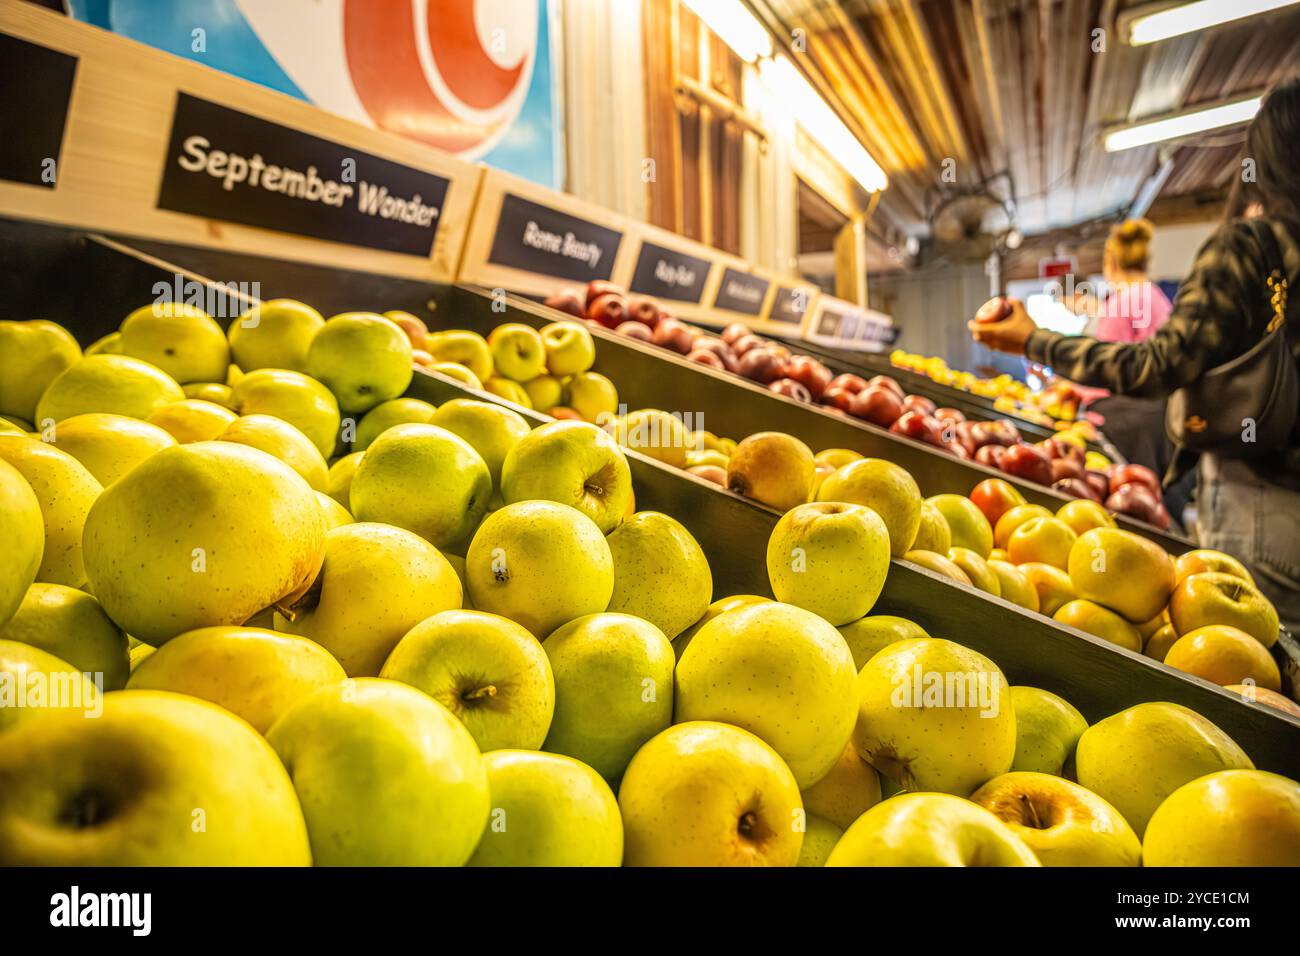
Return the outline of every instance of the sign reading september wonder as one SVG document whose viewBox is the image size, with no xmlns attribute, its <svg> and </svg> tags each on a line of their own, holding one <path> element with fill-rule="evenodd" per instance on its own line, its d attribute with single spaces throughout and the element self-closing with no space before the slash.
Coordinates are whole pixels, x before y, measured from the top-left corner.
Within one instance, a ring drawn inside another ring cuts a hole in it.
<svg viewBox="0 0 1300 956">
<path fill-rule="evenodd" d="M 198 98 L 179 92 L 157 206 L 162 209 L 381 250 L 423 256 L 431 254 L 450 180 Z"/>
</svg>

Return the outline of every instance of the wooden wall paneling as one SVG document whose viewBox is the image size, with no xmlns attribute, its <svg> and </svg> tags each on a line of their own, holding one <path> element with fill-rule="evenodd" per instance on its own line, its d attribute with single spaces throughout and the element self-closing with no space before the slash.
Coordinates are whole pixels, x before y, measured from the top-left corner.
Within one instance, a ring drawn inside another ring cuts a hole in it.
<svg viewBox="0 0 1300 956">
<path fill-rule="evenodd" d="M 645 185 L 647 197 L 647 222 L 674 231 L 682 230 L 683 202 L 682 126 L 678 109 L 675 88 L 679 67 L 677 0 L 644 0 L 643 41 L 647 155 L 655 164 L 655 179 Z"/>
</svg>

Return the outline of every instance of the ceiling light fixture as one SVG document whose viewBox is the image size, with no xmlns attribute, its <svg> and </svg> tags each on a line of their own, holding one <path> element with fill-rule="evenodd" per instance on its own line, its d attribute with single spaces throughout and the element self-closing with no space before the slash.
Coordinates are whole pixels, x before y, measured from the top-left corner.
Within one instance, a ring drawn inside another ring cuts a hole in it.
<svg viewBox="0 0 1300 956">
<path fill-rule="evenodd" d="M 1192 109 L 1160 118 L 1148 120 L 1113 130 L 1104 135 L 1104 147 L 1109 153 L 1193 135 L 1210 130 L 1247 123 L 1257 114 L 1263 98 L 1258 96 Z"/>
<path fill-rule="evenodd" d="M 772 39 L 766 28 L 740 0 L 682 0 L 683 4 L 693 12 L 709 29 L 721 39 L 743 60 L 750 63 L 771 55 L 773 51 Z"/>
<path fill-rule="evenodd" d="M 1144 14 L 1141 8 L 1120 19 L 1127 24 L 1127 30 L 1122 32 L 1130 45 L 1139 46 L 1206 29 L 1244 18 L 1276 10 L 1295 4 L 1300 0 L 1197 0 L 1172 7 L 1157 5 L 1163 8 Z"/>
</svg>

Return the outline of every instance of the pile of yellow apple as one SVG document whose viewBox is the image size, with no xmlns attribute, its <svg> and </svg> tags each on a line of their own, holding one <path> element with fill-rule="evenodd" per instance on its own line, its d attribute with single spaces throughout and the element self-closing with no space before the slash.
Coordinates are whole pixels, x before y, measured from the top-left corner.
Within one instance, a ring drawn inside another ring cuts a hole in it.
<svg viewBox="0 0 1300 956">
<path fill-rule="evenodd" d="M 534 429 L 510 407 L 461 398 L 436 406 L 402 397 L 418 349 L 398 317 L 352 312 L 326 320 L 299 302 L 264 302 L 223 331 L 195 307 L 167 304 L 139 309 L 89 355 L 51 323 L 0 323 L 0 413 L 13 423 L 0 439 L 0 865 L 1300 865 L 1300 784 L 1254 768 L 1245 750 L 1204 717 L 1171 703 L 1143 703 L 1093 724 L 1050 690 L 1010 686 L 994 661 L 903 618 L 871 615 L 895 555 L 915 555 L 923 519 L 958 542 L 967 530 L 942 501 L 922 502 L 910 474 L 887 462 L 797 448 L 791 476 L 790 435 L 751 435 L 728 456 L 728 478 L 765 497 L 800 489 L 773 530 L 765 557 L 771 594 L 713 598 L 712 572 L 698 542 L 671 515 L 635 511 L 628 460 L 615 436 L 587 421 L 557 420 Z M 489 342 L 494 371 L 510 367 L 510 347 Z"/>
<path fill-rule="evenodd" d="M 994 400 L 994 410 L 1016 415 L 1027 420 L 1050 426 L 1055 421 L 1071 421 L 1077 418 L 1081 402 L 1078 392 L 1067 382 L 1056 382 L 1041 391 L 1035 391 L 1022 382 L 1005 373 L 990 379 L 984 379 L 969 372 L 951 369 L 942 358 L 925 356 L 896 349 L 889 356 L 891 364 L 896 367 L 926 376 L 936 383 Z"/>
</svg>

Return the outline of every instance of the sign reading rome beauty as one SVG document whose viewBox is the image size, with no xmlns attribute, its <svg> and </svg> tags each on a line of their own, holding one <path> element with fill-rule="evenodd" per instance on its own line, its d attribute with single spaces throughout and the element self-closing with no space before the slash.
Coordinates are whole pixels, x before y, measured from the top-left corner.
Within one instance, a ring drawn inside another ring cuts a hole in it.
<svg viewBox="0 0 1300 956">
<path fill-rule="evenodd" d="M 676 251 L 648 242 L 643 242 L 637 261 L 629 291 L 667 300 L 690 303 L 699 303 L 711 265 L 707 260 Z"/>
<path fill-rule="evenodd" d="M 770 285 L 769 280 L 731 268 L 726 268 L 724 272 L 714 300 L 714 307 L 756 317 L 760 314 Z"/>
<path fill-rule="evenodd" d="M 450 181 L 446 178 L 365 153 L 180 92 L 178 96 L 157 206 L 162 209 L 376 249 L 422 256 L 430 255 Z"/>
<path fill-rule="evenodd" d="M 623 237 L 623 233 L 507 192 L 503 198 L 488 261 L 494 264 L 545 276 L 584 282 L 608 279 L 612 273 L 615 259 Z"/>
</svg>

